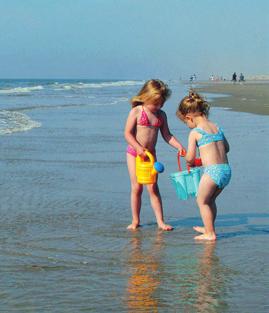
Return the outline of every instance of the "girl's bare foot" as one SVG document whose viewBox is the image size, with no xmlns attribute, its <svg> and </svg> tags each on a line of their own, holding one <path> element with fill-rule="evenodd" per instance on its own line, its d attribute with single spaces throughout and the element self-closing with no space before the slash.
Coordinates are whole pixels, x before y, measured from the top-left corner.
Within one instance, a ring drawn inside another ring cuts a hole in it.
<svg viewBox="0 0 269 313">
<path fill-rule="evenodd" d="M 127 227 L 128 230 L 136 230 L 139 226 L 140 228 L 140 224 L 136 223 L 133 223 L 128 226 Z"/>
<path fill-rule="evenodd" d="M 158 225 L 159 229 L 166 231 L 172 231 L 173 229 L 174 228 L 170 225 L 164 224 L 165 223 Z"/>
<path fill-rule="evenodd" d="M 202 240 L 215 241 L 217 239 L 215 234 L 205 234 L 204 232 L 204 234 L 194 237 L 195 240 Z"/>
<path fill-rule="evenodd" d="M 203 227 L 198 226 L 194 226 L 193 229 L 198 232 L 201 233 L 205 234 L 203 233 L 205 233 L 205 228 Z"/>
</svg>

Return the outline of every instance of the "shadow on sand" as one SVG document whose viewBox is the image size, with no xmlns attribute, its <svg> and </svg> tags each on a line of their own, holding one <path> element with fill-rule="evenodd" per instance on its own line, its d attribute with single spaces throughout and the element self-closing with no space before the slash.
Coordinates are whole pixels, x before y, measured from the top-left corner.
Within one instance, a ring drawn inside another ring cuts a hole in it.
<svg viewBox="0 0 269 313">
<path fill-rule="evenodd" d="M 227 232 L 218 232 L 218 239 L 224 239 L 234 237 L 244 236 L 269 235 L 269 222 L 265 224 L 263 219 L 269 219 L 269 214 L 265 213 L 241 213 L 239 214 L 233 214 L 221 215 L 217 216 L 216 223 L 216 228 L 227 228 L 231 228 L 231 232 L 227 229 Z M 174 221 L 170 223 L 173 227 L 183 227 L 202 226 L 200 217 L 193 217 Z M 240 227 L 240 229 L 233 229 Z M 262 223 L 260 223 L 262 219 Z"/>
</svg>

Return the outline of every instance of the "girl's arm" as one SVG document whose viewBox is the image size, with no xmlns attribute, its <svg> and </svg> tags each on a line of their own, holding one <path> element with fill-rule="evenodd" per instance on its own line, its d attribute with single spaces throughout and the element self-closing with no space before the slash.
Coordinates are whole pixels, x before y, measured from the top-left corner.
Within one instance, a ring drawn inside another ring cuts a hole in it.
<svg viewBox="0 0 269 313">
<path fill-rule="evenodd" d="M 188 165 L 190 166 L 194 165 L 194 163 L 196 155 L 196 135 L 194 131 L 190 132 L 188 142 L 188 148 L 187 152 L 185 156 L 185 159 Z"/>
<path fill-rule="evenodd" d="M 162 115 L 163 121 L 162 125 L 160 129 L 163 139 L 169 144 L 175 148 L 179 150 L 180 154 L 184 154 L 182 153 L 186 150 L 184 148 L 178 140 L 171 133 L 169 129 L 168 123 L 167 121 L 167 117 L 164 111 L 162 111 Z"/>
<path fill-rule="evenodd" d="M 144 154 L 145 149 L 140 145 L 136 139 L 135 134 L 136 134 L 137 116 L 137 109 L 135 108 L 133 108 L 130 112 L 127 119 L 124 133 L 126 141 L 135 149 L 138 155 L 143 156 Z"/>
</svg>

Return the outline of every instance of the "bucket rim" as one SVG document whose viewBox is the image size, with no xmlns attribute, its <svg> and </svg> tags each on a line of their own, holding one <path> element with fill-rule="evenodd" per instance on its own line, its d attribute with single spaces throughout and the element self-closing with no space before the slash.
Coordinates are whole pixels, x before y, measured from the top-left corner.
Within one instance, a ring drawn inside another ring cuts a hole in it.
<svg viewBox="0 0 269 313">
<path fill-rule="evenodd" d="M 193 173 L 197 172 L 201 170 L 201 168 L 195 167 L 196 168 L 192 168 L 190 171 L 190 172 L 187 170 L 180 171 L 172 173 L 170 173 L 170 177 L 181 176 L 186 176 Z"/>
</svg>

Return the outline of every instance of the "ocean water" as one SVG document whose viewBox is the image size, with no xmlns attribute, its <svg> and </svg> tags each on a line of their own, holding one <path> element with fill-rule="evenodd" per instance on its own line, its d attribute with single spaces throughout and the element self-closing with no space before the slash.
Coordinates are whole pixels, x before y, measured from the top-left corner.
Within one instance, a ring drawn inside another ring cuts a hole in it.
<svg viewBox="0 0 269 313">
<path fill-rule="evenodd" d="M 176 151 L 160 138 L 157 147 L 159 161 L 165 164 L 165 172 L 160 175 L 159 183 L 162 196 L 166 221 L 175 227 L 174 231 L 167 233 L 158 231 L 147 194 L 143 194 L 143 204 L 141 216 L 143 226 L 136 232 L 127 232 L 126 227 L 131 220 L 129 201 L 129 181 L 125 159 L 126 144 L 123 137 L 124 124 L 130 108 L 129 100 L 141 87 L 144 81 L 88 80 L 0 80 L 0 138 L 1 142 L 0 171 L 1 226 L 0 231 L 0 312 L 239 312 L 250 313 L 268 312 L 269 269 L 268 262 L 269 217 L 268 178 L 268 117 L 251 114 L 234 112 L 224 108 L 211 108 L 211 118 L 223 127 L 231 146 L 230 161 L 233 171 L 232 181 L 218 199 L 218 215 L 216 225 L 219 239 L 216 243 L 198 243 L 193 240 L 194 234 L 192 226 L 201 224 L 198 210 L 194 200 L 184 201 L 178 200 L 168 175 L 177 170 Z M 164 107 L 168 117 L 171 132 L 186 145 L 189 130 L 176 119 L 175 112 L 179 100 L 189 88 L 176 81 L 169 81 L 173 94 Z"/>
</svg>

